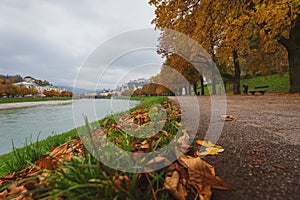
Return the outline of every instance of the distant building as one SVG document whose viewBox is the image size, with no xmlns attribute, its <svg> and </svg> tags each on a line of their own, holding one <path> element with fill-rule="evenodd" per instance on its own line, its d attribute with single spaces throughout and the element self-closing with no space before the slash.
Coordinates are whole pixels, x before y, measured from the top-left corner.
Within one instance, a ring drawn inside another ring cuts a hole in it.
<svg viewBox="0 0 300 200">
<path fill-rule="evenodd" d="M 37 84 L 32 82 L 24 81 L 22 82 L 14 83 L 13 85 L 21 86 L 21 85 L 27 88 L 36 88 L 37 86 Z"/>
<path fill-rule="evenodd" d="M 29 76 L 26 76 L 24 79 L 25 82 L 34 82 L 35 80 L 35 79 Z"/>
<path fill-rule="evenodd" d="M 151 83 L 150 79 L 140 78 L 136 80 L 132 80 L 123 84 L 121 85 L 123 86 L 117 86 L 116 91 L 123 92 L 121 91 L 128 90 L 135 90 L 139 88 L 141 88 L 145 85 Z"/>
<path fill-rule="evenodd" d="M 43 94 L 46 91 L 50 91 L 52 90 L 56 92 L 61 93 L 66 90 L 64 89 L 52 86 L 43 86 L 37 85 L 37 84 L 33 82 L 24 81 L 22 82 L 15 83 L 12 85 L 21 86 L 28 88 L 28 89 L 33 88 L 37 90 L 39 94 Z M 33 79 L 28 79 L 31 78 L 30 76 L 27 80 L 35 80 Z M 25 78 L 24 79 L 25 81 Z"/>
</svg>

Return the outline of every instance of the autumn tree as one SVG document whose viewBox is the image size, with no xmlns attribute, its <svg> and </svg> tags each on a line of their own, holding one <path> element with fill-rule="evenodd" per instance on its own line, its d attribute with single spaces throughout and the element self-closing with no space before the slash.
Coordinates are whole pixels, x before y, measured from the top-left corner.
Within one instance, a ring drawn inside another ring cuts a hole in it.
<svg viewBox="0 0 300 200">
<path fill-rule="evenodd" d="M 178 72 L 185 78 L 186 78 L 191 85 L 193 85 L 193 88 L 196 95 L 197 92 L 197 83 L 201 80 L 203 80 L 203 78 L 201 74 L 194 68 L 192 64 L 187 61 L 183 58 L 178 55 L 174 54 L 169 56 L 168 57 L 164 64 L 165 65 L 172 68 Z M 202 94 L 204 94 L 204 90 L 203 81 L 201 81 Z M 174 78 L 177 83 L 178 81 L 179 80 L 175 78 L 177 77 L 173 77 L 173 80 Z M 164 77 L 163 73 L 162 76 Z M 190 88 L 190 86 L 187 87 Z"/>
<path fill-rule="evenodd" d="M 189 7 L 192 3 L 192 1 L 160 1 L 152 0 L 148 3 L 156 7 L 155 15 L 156 13 L 156 18 L 152 21 L 158 29 L 162 29 L 162 30 L 166 28 L 170 29 L 175 30 L 189 36 L 194 39 L 197 40 L 200 33 L 196 34 L 193 33 L 197 32 L 196 27 L 198 19 L 197 18 L 198 11 L 192 12 L 188 9 L 199 9 L 194 5 Z M 186 59 L 176 54 L 172 53 L 172 46 L 169 46 L 167 42 L 165 42 L 165 36 L 163 32 L 160 39 L 160 47 L 158 52 L 163 55 L 166 59 L 165 65 L 168 65 L 173 68 L 180 73 L 192 84 L 194 88 L 194 92 L 197 93 L 196 87 L 198 82 L 200 81 L 202 90 L 202 94 L 204 94 L 203 79 L 201 72 L 197 71 Z M 214 41 L 212 34 L 209 40 L 202 38 L 202 41 L 209 41 L 205 44 L 210 47 Z"/>
<path fill-rule="evenodd" d="M 125 89 L 127 90 L 122 91 L 121 95 L 124 96 L 131 96 L 133 94 L 133 90 L 129 89 Z"/>
<path fill-rule="evenodd" d="M 69 91 L 66 90 L 62 92 L 61 95 L 61 96 L 66 97 L 72 97 L 73 95 L 73 93 Z"/>
<path fill-rule="evenodd" d="M 165 65 L 163 65 L 159 74 L 158 75 L 151 78 L 152 82 L 157 84 L 163 86 L 168 89 L 169 92 L 168 93 L 173 95 L 174 94 L 180 95 L 182 90 L 182 88 L 189 87 L 190 87 L 190 84 L 186 78 L 179 72 L 175 69 L 173 68 L 176 66 L 168 66 L 172 64 L 168 62 L 172 60 L 169 60 L 167 59 L 165 63 Z M 185 65 L 183 65 L 182 68 L 185 68 Z M 173 58 L 172 61 L 174 61 Z"/>
<path fill-rule="evenodd" d="M 5 85 L 0 82 L 0 96 L 4 96 L 6 91 Z"/>
<path fill-rule="evenodd" d="M 245 17 L 244 8 L 242 5 L 238 6 L 236 1 L 216 1 L 208 0 L 196 1 L 192 0 L 188 1 L 181 0 L 177 1 L 173 0 L 174 1 L 151 0 L 150 4 L 156 6 L 156 17 L 153 21 L 158 29 L 162 29 L 166 28 L 175 30 L 184 33 L 202 45 L 211 56 L 216 63 L 216 51 L 217 47 L 222 46 L 225 48 L 230 49 L 230 54 L 224 55 L 223 60 L 232 58 L 232 65 L 234 68 L 234 74 L 232 77 L 235 93 L 240 93 L 239 83 L 240 81 L 240 73 L 239 55 L 240 43 L 244 36 L 242 35 L 240 30 L 247 25 L 247 21 Z M 212 92 L 214 94 L 216 93 L 216 89 L 213 71 L 210 80 L 211 78 L 213 83 Z M 243 19 L 240 23 L 242 27 L 235 26 L 231 26 L 233 22 L 238 19 Z M 162 44 L 160 48 L 165 48 Z"/>
<path fill-rule="evenodd" d="M 261 61 L 259 67 L 264 71 L 271 71 L 275 68 L 270 65 L 275 60 L 282 59 L 282 63 L 276 66 L 284 67 L 285 60 L 284 56 L 288 56 L 289 71 L 290 77 L 290 92 L 300 92 L 300 22 L 300 0 L 218 0 L 220 1 L 206 0 L 150 0 L 150 4 L 156 7 L 155 13 L 156 17 L 153 21 L 157 28 L 162 29 L 166 28 L 176 30 L 186 34 L 200 43 L 211 55 L 218 65 L 222 73 L 226 72 L 225 76 L 232 80 L 235 93 L 239 93 L 239 79 L 241 72 L 241 62 L 250 63 L 257 58 Z M 251 48 L 257 41 L 254 40 L 263 40 L 265 44 L 258 46 L 259 48 Z M 283 45 L 287 53 L 278 47 L 278 44 Z M 260 56 L 264 53 L 264 57 Z"/>
<path fill-rule="evenodd" d="M 300 0 L 253 0 L 253 11 L 254 9 L 253 21 L 259 26 L 261 30 L 269 41 L 271 43 L 275 41 L 279 43 L 284 46 L 287 51 L 288 57 L 289 66 L 290 84 L 290 92 L 300 92 L 300 51 Z"/>
<path fill-rule="evenodd" d="M 48 90 L 43 92 L 44 95 L 46 95 L 46 97 L 59 97 L 60 95 L 60 93 L 52 89 L 53 90 Z"/>
<path fill-rule="evenodd" d="M 149 96 L 166 95 L 174 95 L 174 93 L 168 88 L 160 84 L 156 83 L 150 83 L 143 86 L 144 87 L 135 90 L 132 95 L 135 96 Z"/>
</svg>

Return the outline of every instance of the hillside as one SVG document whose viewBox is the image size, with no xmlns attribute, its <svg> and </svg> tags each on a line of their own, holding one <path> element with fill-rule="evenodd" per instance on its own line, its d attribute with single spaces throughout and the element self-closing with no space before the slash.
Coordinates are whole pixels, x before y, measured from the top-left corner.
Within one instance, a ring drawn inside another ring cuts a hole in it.
<svg viewBox="0 0 300 200">
<path fill-rule="evenodd" d="M 249 90 L 253 90 L 255 86 L 269 86 L 268 92 L 288 92 L 289 90 L 289 77 L 286 73 L 285 75 L 273 74 L 275 75 L 261 76 L 257 76 L 252 78 L 246 79 L 241 79 L 240 86 L 241 84 L 241 93 L 242 91 L 243 85 L 246 84 L 249 86 Z M 226 86 L 226 93 L 228 94 L 232 94 L 233 92 L 233 86 L 231 83 L 227 83 Z M 205 94 L 209 94 L 208 87 L 211 87 L 209 86 L 207 87 L 205 87 Z M 197 90 L 200 91 L 200 89 Z"/>
<path fill-rule="evenodd" d="M 73 94 L 69 91 L 65 89 L 53 86 L 49 81 L 36 79 L 30 76 L 22 77 L 19 75 L 12 76 L 8 75 L 0 75 L 0 97 L 4 98 L 27 97 L 71 97 Z"/>
</svg>

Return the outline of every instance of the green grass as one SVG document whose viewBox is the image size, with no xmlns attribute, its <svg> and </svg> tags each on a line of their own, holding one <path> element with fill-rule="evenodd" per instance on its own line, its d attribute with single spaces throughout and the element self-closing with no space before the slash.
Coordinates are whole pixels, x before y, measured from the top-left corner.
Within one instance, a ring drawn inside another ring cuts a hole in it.
<svg viewBox="0 0 300 200">
<path fill-rule="evenodd" d="M 59 97 L 55 98 L 0 98 L 0 104 L 7 103 L 11 103 L 28 102 L 33 102 L 48 101 L 65 100 L 72 100 L 72 98 L 70 97 Z"/>
<path fill-rule="evenodd" d="M 40 141 L 34 142 L 30 139 L 25 141 L 25 146 L 22 148 L 17 148 L 19 149 L 14 148 L 12 152 L 5 154 L 0 156 L 0 177 L 1 177 L 15 171 L 18 171 L 33 162 L 39 159 L 41 155 L 45 154 L 51 150 L 51 147 L 56 147 L 74 138 L 78 137 L 76 128 L 72 130 L 58 135 L 49 136 L 47 139 Z"/>
<path fill-rule="evenodd" d="M 241 79 L 241 93 L 243 88 L 243 84 L 248 84 L 248 91 L 254 89 L 254 87 L 259 86 L 270 86 L 268 89 L 269 92 L 288 92 L 289 88 L 289 78 L 288 74 L 283 75 L 275 74 L 274 75 L 262 76 L 258 76 L 248 79 Z M 226 86 L 226 93 L 229 94 L 233 94 L 233 84 L 231 83 L 227 83 Z M 208 87 L 211 89 L 211 86 L 207 86 L 205 88 L 205 94 L 208 95 L 209 91 Z M 220 90 L 218 86 L 217 87 L 217 93 Z M 198 87 L 198 92 L 202 91 Z"/>
<path fill-rule="evenodd" d="M 54 172 L 52 172 L 48 178 L 49 183 L 48 191 L 41 198 L 49 199 L 49 197 L 53 198 L 82 199 L 153 199 L 154 192 L 157 199 L 172 199 L 168 191 L 164 190 L 163 187 L 166 169 L 162 169 L 154 172 L 141 174 L 135 173 L 127 173 L 116 170 L 102 164 L 89 153 L 85 150 L 83 156 L 79 155 L 69 162 L 61 163 L 61 168 Z M 88 136 L 93 128 L 99 124 L 107 130 L 106 134 L 111 141 L 120 148 L 125 150 L 132 151 L 132 143 L 130 142 L 140 140 L 121 130 L 113 129 L 109 129 L 115 122 L 116 118 L 129 112 L 128 111 L 111 116 L 99 121 L 99 123 L 93 123 L 89 124 L 86 119 L 85 131 Z M 139 97 L 134 100 L 143 100 L 143 104 L 140 105 L 129 111 L 132 112 L 142 109 L 148 112 L 151 110 L 153 105 L 162 104 L 166 99 L 166 97 Z M 153 141 L 153 148 L 149 147 L 148 151 L 154 151 L 169 143 L 173 137 L 167 138 L 158 134 L 160 139 L 156 141 Z M 178 128 L 174 128 L 176 123 L 179 119 L 171 114 L 169 123 L 167 123 L 163 129 L 168 131 L 170 135 L 176 135 Z M 111 149 L 105 149 L 110 152 L 109 157 L 112 159 L 115 152 L 113 148 Z M 118 159 L 114 159 L 113 162 L 120 164 Z M 132 159 L 128 159 L 128 164 L 130 164 Z M 150 119 L 155 121 L 155 117 Z M 137 162 L 141 164 L 141 161 L 135 161 Z M 170 109 L 176 109 L 174 107 Z M 166 111 L 170 113 L 172 111 Z"/>
<path fill-rule="evenodd" d="M 98 160 L 97 160 L 89 154 L 85 152 L 84 156 L 77 157 L 69 162 L 62 163 L 61 168 L 54 172 L 50 173 L 50 177 L 47 177 L 50 187 L 47 188 L 48 191 L 41 196 L 40 199 L 53 199 L 57 198 L 76 199 L 91 199 L 89 200 L 98 199 L 153 199 L 152 188 L 155 190 L 155 195 L 161 199 L 171 199 L 170 195 L 166 190 L 162 190 L 164 179 L 164 169 L 159 171 L 145 174 L 139 174 L 119 172 L 104 165 L 100 164 Z"/>
<path fill-rule="evenodd" d="M 50 136 L 46 139 L 35 143 L 30 140 L 25 142 L 26 145 L 22 148 L 16 149 L 14 148 L 13 152 L 6 154 L 0 156 L 0 177 L 8 174 L 12 172 L 20 170 L 31 162 L 38 160 L 36 154 L 39 153 L 42 155 L 50 151 L 51 147 L 55 147 L 68 141 L 79 136 L 76 128 L 67 132 L 58 135 Z M 154 104 L 161 104 L 167 97 L 135 97 L 131 100 L 138 100 L 143 101 L 143 104 L 136 106 L 136 107 L 118 114 L 116 115 L 122 115 L 131 112 L 140 108 Z M 99 126 L 105 119 L 103 119 L 96 122 L 91 123 L 92 127 L 95 128 Z M 79 128 L 81 131 L 84 127 Z M 107 117 L 115 118 L 111 116 Z"/>
<path fill-rule="evenodd" d="M 61 168 L 51 172 L 46 178 L 48 183 L 48 187 L 35 190 L 34 192 L 43 194 L 39 199 L 53 199 L 57 198 L 76 199 L 153 199 L 154 194 L 159 199 L 172 199 L 169 192 L 163 188 L 166 168 L 157 171 L 142 174 L 132 173 L 126 173 L 112 169 L 102 164 L 96 159 L 85 149 L 83 155 L 77 155 L 69 162 L 60 163 Z M 75 129 L 60 135 L 52 136 L 42 141 L 27 144 L 24 148 L 14 150 L 14 152 L 0 156 L 0 164 L 6 159 L 5 163 L 13 163 L 4 165 L 0 170 L 0 177 L 15 170 L 19 170 L 38 159 L 43 154 L 49 151 L 52 146 L 57 146 L 71 139 L 77 137 L 77 130 Z M 79 129 L 89 131 L 93 128 L 99 126 L 100 123 L 103 126 L 108 126 L 114 123 L 115 118 L 124 114 L 142 109 L 148 112 L 153 109 L 153 105 L 162 104 L 166 99 L 166 97 L 139 97 L 134 99 L 143 101 L 142 104 L 128 111 L 109 116 L 97 122 L 89 123 Z M 123 141 L 115 144 L 125 149 L 130 150 L 130 142 L 134 138 L 123 132 L 113 130 L 109 136 L 111 140 Z M 171 114 L 175 106 L 173 106 L 166 112 L 170 114 L 170 119 L 165 125 L 163 129 L 168 131 L 172 135 L 176 134 L 178 129 L 175 123 L 181 120 L 178 117 Z M 153 141 L 154 147 L 149 149 L 149 151 L 154 151 L 169 143 L 171 138 L 165 138 L 162 134 L 159 140 Z M 151 119 L 156 120 L 154 115 Z M 107 121 L 105 125 L 103 125 L 104 121 Z"/>
<path fill-rule="evenodd" d="M 275 75 L 263 76 L 258 76 L 251 79 L 242 79 L 241 82 L 241 86 L 246 83 L 249 87 L 249 91 L 250 90 L 254 89 L 254 87 L 259 86 L 269 86 L 271 87 L 267 90 L 269 91 L 276 92 L 288 92 L 289 88 L 289 76 L 287 75 L 283 75 L 273 74 Z"/>
</svg>

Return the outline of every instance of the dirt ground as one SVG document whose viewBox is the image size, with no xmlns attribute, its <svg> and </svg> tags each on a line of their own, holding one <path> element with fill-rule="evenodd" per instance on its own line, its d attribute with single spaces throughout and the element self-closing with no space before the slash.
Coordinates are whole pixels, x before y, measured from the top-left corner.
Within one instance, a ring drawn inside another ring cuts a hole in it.
<svg viewBox="0 0 300 200">
<path fill-rule="evenodd" d="M 268 93 L 264 95 L 228 95 L 226 100 L 227 104 L 227 114 L 233 115 L 237 119 L 232 121 L 226 121 L 217 144 L 222 145 L 226 152 L 216 156 L 207 156 L 202 158 L 214 166 L 217 175 L 236 189 L 232 191 L 213 190 L 213 200 L 258 199 L 286 199 L 294 200 L 299 199 L 300 195 L 300 95 L 292 95 Z M 202 139 L 205 135 L 210 124 L 211 106 L 210 96 L 197 97 L 200 108 L 199 125 L 197 137 Z M 186 107 L 181 109 L 191 112 L 191 122 L 193 117 L 197 118 L 194 103 L 186 103 Z M 180 102 L 192 102 L 190 97 L 177 97 Z"/>
</svg>

